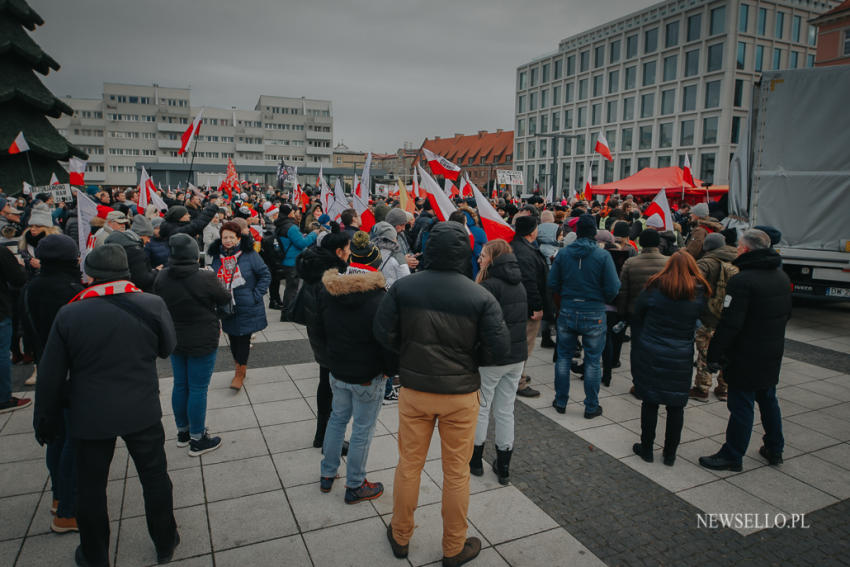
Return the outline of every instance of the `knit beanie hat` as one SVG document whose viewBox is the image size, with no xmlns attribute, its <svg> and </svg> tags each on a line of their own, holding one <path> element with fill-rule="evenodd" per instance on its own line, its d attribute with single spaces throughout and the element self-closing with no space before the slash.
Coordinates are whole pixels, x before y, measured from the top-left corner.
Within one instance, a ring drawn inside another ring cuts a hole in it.
<svg viewBox="0 0 850 567">
<path fill-rule="evenodd" d="M 664 228 L 664 222 L 660 215 L 654 212 L 646 221 L 646 226 L 651 228 L 660 229 Z"/>
<path fill-rule="evenodd" d="M 694 215 L 701 218 L 708 217 L 709 213 L 709 209 L 707 203 L 698 203 L 692 207 L 690 212 Z"/>
<path fill-rule="evenodd" d="M 721 234 L 723 234 L 725 239 L 726 245 L 735 246 L 738 240 L 738 233 L 736 229 L 732 228 L 728 228 L 721 231 Z"/>
<path fill-rule="evenodd" d="M 293 210 L 291 206 L 287 204 L 283 204 L 279 207 L 280 211 L 279 214 L 279 218 L 282 218 L 290 216 L 289 215 L 292 211 Z"/>
<path fill-rule="evenodd" d="M 595 240 L 598 242 L 614 244 L 615 240 L 614 235 L 610 231 L 606 230 L 597 230 L 595 236 Z"/>
<path fill-rule="evenodd" d="M 593 216 L 585 214 L 579 217 L 579 219 L 576 225 L 576 230 L 577 238 L 594 238 L 597 231 L 596 223 Z"/>
<path fill-rule="evenodd" d="M 245 231 L 249 227 L 248 223 L 246 219 L 241 217 L 235 217 L 233 220 L 234 223 L 240 226 L 240 233 L 241 235 L 241 231 Z"/>
<path fill-rule="evenodd" d="M 84 272 L 95 280 L 111 281 L 130 277 L 126 252 L 122 246 L 115 244 L 104 244 L 99 246 L 87 254 L 84 263 Z"/>
<path fill-rule="evenodd" d="M 165 220 L 161 217 L 155 217 L 151 219 L 150 220 L 151 224 L 153 229 L 154 229 L 160 226 L 164 221 Z"/>
<path fill-rule="evenodd" d="M 629 234 L 629 223 L 623 221 L 619 221 L 614 223 L 613 228 L 613 236 L 616 237 L 628 238 Z"/>
<path fill-rule="evenodd" d="M 53 261 L 74 260 L 79 257 L 79 252 L 77 244 L 73 239 L 66 235 L 62 234 L 46 235 L 39 243 L 35 251 L 35 257 L 42 261 Z"/>
<path fill-rule="evenodd" d="M 394 227 L 400 225 L 405 225 L 407 222 L 407 216 L 403 210 L 399 208 L 392 208 L 387 214 L 384 221 L 388 223 Z"/>
<path fill-rule="evenodd" d="M 42 202 L 38 202 L 32 207 L 28 225 L 29 226 L 36 226 L 51 227 L 54 225 L 51 213 L 47 204 Z"/>
<path fill-rule="evenodd" d="M 188 209 L 184 206 L 180 205 L 176 205 L 169 208 L 165 215 L 165 220 L 168 222 L 179 222 L 182 217 L 188 214 Z"/>
<path fill-rule="evenodd" d="M 658 232 L 653 229 L 646 229 L 642 231 L 639 237 L 638 242 L 641 248 L 648 248 L 658 247 L 660 244 L 660 236 Z"/>
<path fill-rule="evenodd" d="M 775 246 L 777 244 L 781 241 L 782 235 L 780 231 L 774 227 L 764 225 L 754 226 L 753 228 L 760 230 L 766 233 L 770 239 L 771 247 Z"/>
<path fill-rule="evenodd" d="M 726 240 L 724 236 L 720 233 L 712 233 L 707 235 L 704 241 L 703 246 L 703 251 L 707 252 L 713 250 L 720 248 L 725 245 Z"/>
<path fill-rule="evenodd" d="M 196 240 L 190 236 L 184 233 L 178 233 L 171 236 L 168 242 L 170 250 L 169 260 L 172 262 L 198 262 L 200 254 L 199 246 Z"/>
<path fill-rule="evenodd" d="M 134 215 L 131 226 L 131 230 L 140 236 L 153 236 L 154 227 L 150 220 L 143 215 Z"/>
<path fill-rule="evenodd" d="M 537 217 L 533 215 L 528 215 L 515 218 L 515 227 L 516 235 L 522 237 L 529 235 L 534 232 L 538 225 Z"/>
<path fill-rule="evenodd" d="M 351 262 L 367 265 L 377 268 L 381 266 L 381 256 L 377 247 L 371 242 L 367 233 L 363 231 L 356 231 L 351 242 Z"/>
</svg>

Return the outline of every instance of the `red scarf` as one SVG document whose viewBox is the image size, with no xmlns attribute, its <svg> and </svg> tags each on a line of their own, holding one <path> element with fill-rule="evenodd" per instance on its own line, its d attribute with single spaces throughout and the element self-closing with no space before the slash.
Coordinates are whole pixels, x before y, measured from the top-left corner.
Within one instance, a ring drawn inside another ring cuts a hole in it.
<svg viewBox="0 0 850 567">
<path fill-rule="evenodd" d="M 83 290 L 67 303 L 71 303 L 95 297 L 117 295 L 125 293 L 141 293 L 142 291 L 131 282 L 127 280 L 119 280 L 117 281 L 94 285 Z"/>
<path fill-rule="evenodd" d="M 239 258 L 242 253 L 241 249 L 234 254 L 227 256 L 222 253 L 220 257 L 221 264 L 217 274 L 218 279 L 223 283 L 227 290 L 231 290 L 246 283 L 241 273 L 238 263 Z"/>
</svg>

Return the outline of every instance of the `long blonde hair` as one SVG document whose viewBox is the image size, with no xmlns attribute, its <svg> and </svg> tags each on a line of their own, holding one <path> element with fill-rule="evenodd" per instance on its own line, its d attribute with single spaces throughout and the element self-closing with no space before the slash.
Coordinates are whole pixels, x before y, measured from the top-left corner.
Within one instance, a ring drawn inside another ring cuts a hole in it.
<svg viewBox="0 0 850 567">
<path fill-rule="evenodd" d="M 482 256 L 486 252 L 490 260 L 486 266 L 480 269 L 476 278 L 476 283 L 480 283 L 488 278 L 489 267 L 490 267 L 495 259 L 504 254 L 513 253 L 513 251 L 509 243 L 502 239 L 495 239 L 487 242 L 482 248 L 481 252 Z"/>
</svg>

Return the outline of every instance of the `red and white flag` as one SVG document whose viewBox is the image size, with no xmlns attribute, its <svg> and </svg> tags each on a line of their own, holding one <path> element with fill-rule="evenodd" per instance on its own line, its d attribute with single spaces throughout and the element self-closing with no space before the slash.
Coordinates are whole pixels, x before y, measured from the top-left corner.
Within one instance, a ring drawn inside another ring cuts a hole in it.
<svg viewBox="0 0 850 567">
<path fill-rule="evenodd" d="M 469 177 L 465 177 L 461 179 L 460 189 L 460 193 L 461 197 L 465 199 L 474 197 L 473 192 L 471 187 L 471 183 L 468 178 Z"/>
<path fill-rule="evenodd" d="M 412 176 L 413 180 L 413 188 L 414 196 L 423 199 L 427 199 L 427 192 L 424 188 L 420 186 L 419 181 L 418 175 L 416 170 L 414 167 Z"/>
<path fill-rule="evenodd" d="M 327 212 L 331 219 L 339 223 L 340 217 L 342 212 L 349 208 L 349 204 L 342 187 L 340 178 L 337 177 L 331 203 Z"/>
<path fill-rule="evenodd" d="M 58 178 L 55 173 L 56 172 L 51 172 L 51 177 L 49 183 L 51 185 L 57 185 L 60 183 Z"/>
<path fill-rule="evenodd" d="M 685 155 L 683 170 L 683 180 L 688 183 L 693 187 L 695 186 L 695 182 L 692 174 L 690 161 L 687 152 Z"/>
<path fill-rule="evenodd" d="M 138 187 L 139 197 L 138 204 L 141 214 L 144 214 L 148 204 L 153 204 L 158 211 L 167 210 L 168 207 L 157 192 L 157 188 L 143 166 Z"/>
<path fill-rule="evenodd" d="M 444 179 L 444 192 L 449 199 L 453 199 L 459 195 L 459 189 L 448 179 Z"/>
<path fill-rule="evenodd" d="M 203 107 L 201 109 L 188 129 L 181 135 L 181 146 L 178 151 L 178 155 L 182 155 L 188 151 L 189 147 L 196 135 L 198 135 L 202 122 Z"/>
<path fill-rule="evenodd" d="M 613 162 L 613 159 L 608 142 L 604 135 L 604 133 L 600 131 L 599 135 L 596 142 L 595 148 L 595 152 L 600 154 L 608 160 Z"/>
<path fill-rule="evenodd" d="M 483 229 L 489 240 L 498 239 L 503 239 L 509 242 L 514 238 L 515 230 L 503 219 L 500 216 L 496 210 L 475 185 L 470 182 L 476 202 L 476 206 Z"/>
<path fill-rule="evenodd" d="M 80 186 L 84 185 L 84 178 L 87 165 L 87 161 L 72 156 L 69 160 L 69 164 L 70 184 Z"/>
<path fill-rule="evenodd" d="M 93 238 L 90 238 L 91 232 L 91 226 L 90 221 L 98 215 L 97 205 L 83 192 L 76 188 L 77 200 L 78 232 L 78 247 L 80 251 L 80 261 L 83 262 L 87 253 L 93 248 L 94 242 Z"/>
<path fill-rule="evenodd" d="M 369 151 L 363 168 L 361 178 L 359 183 L 356 182 L 356 173 L 355 176 L 355 188 L 353 196 L 353 207 L 360 218 L 361 222 L 361 231 L 369 232 L 375 223 L 375 218 L 373 213 L 368 207 L 371 190 L 371 167 L 372 155 Z"/>
<path fill-rule="evenodd" d="M 14 140 L 9 148 L 8 153 L 11 154 L 15 154 L 24 152 L 29 151 L 30 148 L 26 140 L 22 131 L 21 130 Z"/>
<path fill-rule="evenodd" d="M 228 158 L 228 161 L 226 173 L 226 177 L 219 187 L 219 190 L 228 194 L 228 200 L 232 200 L 233 195 L 233 191 L 239 192 L 240 188 L 240 185 L 237 172 L 231 158 Z"/>
<path fill-rule="evenodd" d="M 458 179 L 461 169 L 460 167 L 443 157 L 432 152 L 426 148 L 423 147 L 422 149 L 431 170 L 434 175 L 441 175 L 454 181 Z"/>
<path fill-rule="evenodd" d="M 672 216 L 666 195 L 666 189 L 662 188 L 647 208 L 644 213 L 647 219 L 647 222 L 654 217 L 657 217 L 663 224 L 663 230 L 673 230 L 673 220 Z"/>
<path fill-rule="evenodd" d="M 317 180 L 317 183 L 320 189 L 320 202 L 322 206 L 322 211 L 330 215 L 329 210 L 333 202 L 333 195 L 330 188 L 323 177 L 323 166 L 320 165 L 320 169 Z"/>
<path fill-rule="evenodd" d="M 450 215 L 457 209 L 432 177 L 419 166 L 417 166 L 421 182 L 428 195 L 427 197 L 432 207 L 434 213 L 440 221 L 446 221 Z"/>
<path fill-rule="evenodd" d="M 587 168 L 588 174 L 584 191 L 582 196 L 584 200 L 588 201 L 592 200 L 592 184 L 593 180 L 592 175 L 592 166 Z"/>
</svg>

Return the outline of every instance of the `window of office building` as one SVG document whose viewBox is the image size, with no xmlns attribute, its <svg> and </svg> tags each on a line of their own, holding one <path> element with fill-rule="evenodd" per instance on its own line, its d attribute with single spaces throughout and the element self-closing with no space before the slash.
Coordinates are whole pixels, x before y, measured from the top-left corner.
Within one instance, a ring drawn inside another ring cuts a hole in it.
<svg viewBox="0 0 850 567">
<path fill-rule="evenodd" d="M 799 53 L 795 51 L 791 51 L 789 55 L 789 63 L 788 67 L 791 69 L 795 69 L 798 68 L 799 62 Z"/>
<path fill-rule="evenodd" d="M 563 140 L 563 154 L 564 156 L 568 156 L 572 154 L 572 138 L 568 138 L 568 139 Z"/>
<path fill-rule="evenodd" d="M 554 62 L 554 79 L 557 80 L 562 77 L 563 65 L 563 59 L 559 59 Z"/>
<path fill-rule="evenodd" d="M 811 54 L 807 55 L 807 67 L 814 67 L 815 58 L 815 54 Z"/>
<path fill-rule="evenodd" d="M 576 154 L 581 155 L 585 154 L 585 147 L 586 137 L 582 134 L 576 138 Z"/>
<path fill-rule="evenodd" d="M 619 88 L 619 70 L 614 70 L 609 72 L 609 78 L 608 76 L 609 84 L 608 93 L 611 94 L 618 92 Z"/>
<path fill-rule="evenodd" d="M 761 72 L 763 68 L 764 47 L 760 45 L 757 45 L 755 51 L 755 55 L 754 70 L 757 72 Z"/>
<path fill-rule="evenodd" d="M 595 104 L 591 105 L 591 125 L 595 126 L 601 123 L 602 106 L 600 102 Z"/>
<path fill-rule="evenodd" d="M 641 126 L 639 129 L 639 142 L 638 149 L 651 149 L 652 145 L 652 131 L 653 127 L 650 125 L 646 126 Z"/>
<path fill-rule="evenodd" d="M 544 133 L 542 134 L 548 133 L 548 115 L 542 115 L 540 118 L 540 133 Z"/>
<path fill-rule="evenodd" d="M 623 113 L 622 113 L 624 121 L 634 119 L 634 97 L 625 97 L 623 100 Z"/>
<path fill-rule="evenodd" d="M 580 72 L 588 71 L 590 62 L 590 51 L 584 51 L 580 53 Z"/>
<path fill-rule="evenodd" d="M 663 80 L 666 81 L 676 80 L 678 69 L 678 55 L 675 54 L 664 58 L 663 67 Z"/>
<path fill-rule="evenodd" d="M 531 117 L 528 119 L 529 135 L 536 135 L 537 131 L 536 126 L 537 124 L 536 117 Z"/>
<path fill-rule="evenodd" d="M 673 47 L 677 45 L 679 40 L 679 20 L 672 22 L 668 23 L 665 27 L 665 47 L 668 48 Z"/>
<path fill-rule="evenodd" d="M 563 88 L 559 85 L 553 87 L 552 92 L 552 106 L 556 106 L 561 104 L 561 88 Z"/>
<path fill-rule="evenodd" d="M 675 111 L 675 89 L 670 89 L 662 91 L 661 96 L 661 114 L 664 115 L 673 114 Z"/>
<path fill-rule="evenodd" d="M 632 66 L 625 69 L 625 84 L 624 89 L 628 90 L 636 88 L 636 66 Z"/>
<path fill-rule="evenodd" d="M 620 58 L 621 40 L 620 39 L 611 42 L 609 50 L 609 63 L 613 64 L 619 62 Z"/>
<path fill-rule="evenodd" d="M 687 42 L 694 41 L 700 39 L 701 35 L 701 26 L 702 28 L 701 15 L 703 14 L 695 14 L 687 18 L 688 29 L 687 34 Z"/>
<path fill-rule="evenodd" d="M 603 76 L 604 75 L 600 74 L 593 77 L 593 97 L 602 96 L 603 92 Z"/>
<path fill-rule="evenodd" d="M 614 163 L 605 159 L 604 163 L 603 176 L 603 183 L 607 183 L 614 180 L 613 176 L 614 172 Z"/>
<path fill-rule="evenodd" d="M 710 13 L 710 35 L 717 35 L 725 32 L 726 10 L 724 6 L 720 6 L 720 7 L 712 9 Z"/>
<path fill-rule="evenodd" d="M 706 83 L 705 98 L 705 108 L 717 108 L 720 104 L 721 80 L 717 81 L 711 81 Z"/>
<path fill-rule="evenodd" d="M 562 163 L 562 170 L 561 187 L 570 187 L 570 163 Z"/>
<path fill-rule="evenodd" d="M 541 158 L 543 158 L 547 157 L 547 149 L 550 142 L 550 140 L 546 139 L 539 141 L 539 154 Z"/>
<path fill-rule="evenodd" d="M 567 66 L 566 75 L 571 76 L 575 74 L 575 55 L 571 55 L 567 57 Z"/>
<path fill-rule="evenodd" d="M 733 101 L 734 106 L 739 107 L 743 106 L 743 91 L 744 81 L 740 79 L 736 79 L 735 83 Z"/>
<path fill-rule="evenodd" d="M 616 122 L 617 118 L 617 100 L 612 100 L 607 102 L 606 122 L 610 123 L 612 122 Z"/>
<path fill-rule="evenodd" d="M 780 69 L 781 63 L 781 48 L 774 48 L 773 53 L 773 61 L 772 70 L 776 70 Z"/>
<path fill-rule="evenodd" d="M 680 122 L 680 146 L 690 146 L 694 144 L 694 136 L 695 120 L 685 120 Z"/>
<path fill-rule="evenodd" d="M 736 68 L 742 71 L 745 67 L 746 55 L 746 44 L 743 42 L 738 42 L 737 47 Z"/>
<path fill-rule="evenodd" d="M 648 61 L 643 64 L 643 79 L 642 86 L 649 86 L 655 84 L 656 68 L 656 61 Z"/>
<path fill-rule="evenodd" d="M 697 85 L 689 85 L 683 87 L 682 104 L 682 110 L 683 112 L 696 110 L 697 90 Z"/>
<path fill-rule="evenodd" d="M 526 105 L 525 103 L 526 99 L 525 95 L 519 95 L 517 101 L 517 112 L 520 113 L 524 113 L 526 109 Z"/>
<path fill-rule="evenodd" d="M 638 50 L 638 37 L 636 34 L 626 38 L 626 60 L 637 56 Z"/>
<path fill-rule="evenodd" d="M 689 51 L 685 53 L 685 76 L 688 77 L 696 75 L 699 73 L 699 63 L 700 53 L 699 49 L 694 49 L 696 50 Z"/>
<path fill-rule="evenodd" d="M 707 72 L 716 71 L 722 69 L 723 57 L 723 52 L 724 44 L 720 43 L 708 47 L 708 51 Z"/>
<path fill-rule="evenodd" d="M 732 144 L 737 144 L 739 141 L 741 117 L 735 115 L 732 119 L 731 135 L 730 140 Z"/>
<path fill-rule="evenodd" d="M 757 25 L 757 31 L 758 35 L 763 36 L 766 34 L 766 30 L 767 8 L 758 8 Z"/>
<path fill-rule="evenodd" d="M 605 62 L 604 60 L 605 50 L 604 45 L 599 45 L 594 50 L 594 67 L 597 68 L 604 66 Z"/>
<path fill-rule="evenodd" d="M 549 81 L 549 70 L 550 66 L 548 63 L 542 65 L 542 82 L 545 83 Z"/>
<path fill-rule="evenodd" d="M 560 113 L 558 112 L 553 112 L 552 115 L 552 132 L 556 132 L 560 130 Z"/>
<path fill-rule="evenodd" d="M 538 72 L 538 68 L 533 68 L 531 69 L 530 78 L 530 86 L 533 87 L 537 85 Z"/>
<path fill-rule="evenodd" d="M 543 109 L 547 107 L 548 105 L 548 91 L 549 90 L 545 89 L 541 91 L 540 96 L 540 108 Z"/>
<path fill-rule="evenodd" d="M 536 92 L 534 93 L 530 93 L 529 98 L 529 111 L 533 111 L 537 109 L 537 94 Z"/>
<path fill-rule="evenodd" d="M 715 153 L 706 153 L 701 155 L 700 178 L 706 182 L 712 183 L 714 179 L 715 159 Z"/>
<path fill-rule="evenodd" d="M 520 137 L 525 135 L 525 120 L 523 119 L 518 119 L 517 124 L 517 136 Z"/>
<path fill-rule="evenodd" d="M 749 6 L 745 4 L 741 4 L 739 7 L 739 13 L 738 28 L 739 32 L 746 33 L 748 30 L 748 26 Z"/>
<path fill-rule="evenodd" d="M 516 148 L 516 153 L 517 159 L 521 160 L 524 159 L 525 150 L 525 142 L 520 142 L 522 143 L 517 143 Z"/>
<path fill-rule="evenodd" d="M 577 109 L 578 110 L 577 117 L 577 127 L 581 128 L 586 126 L 586 122 L 587 106 L 582 106 Z"/>
<path fill-rule="evenodd" d="M 537 143 L 536 140 L 533 140 L 528 142 L 528 158 L 531 159 L 536 158 Z"/>
<path fill-rule="evenodd" d="M 813 25 L 808 25 L 808 46 L 815 46 L 817 39 L 817 28 Z"/>
<path fill-rule="evenodd" d="M 713 144 L 717 143 L 718 117 L 708 117 L 703 119 L 703 129 L 702 144 Z"/>
<path fill-rule="evenodd" d="M 663 123 L 659 125 L 659 147 L 663 148 L 667 148 L 672 147 L 673 141 L 673 125 L 672 121 L 667 123 Z"/>
<path fill-rule="evenodd" d="M 621 178 L 627 177 L 627 176 L 631 175 L 631 159 L 620 159 L 620 172 L 619 174 Z"/>
<path fill-rule="evenodd" d="M 657 158 L 657 168 L 664 168 L 671 166 L 672 157 L 669 155 L 659 155 Z"/>
<path fill-rule="evenodd" d="M 650 158 L 648 157 L 640 157 L 637 161 L 637 165 L 638 171 L 642 170 L 646 168 L 650 167 Z"/>
<path fill-rule="evenodd" d="M 609 145 L 609 149 L 614 150 L 618 147 L 616 146 L 617 138 L 617 131 L 613 129 L 609 130 L 606 130 L 605 135 Z"/>
<path fill-rule="evenodd" d="M 578 96 L 578 100 L 585 100 L 588 95 L 588 79 L 580 79 L 579 82 Z"/>
<path fill-rule="evenodd" d="M 625 151 L 632 150 L 633 146 L 633 128 L 623 128 L 621 131 L 621 149 Z"/>
<path fill-rule="evenodd" d="M 565 85 L 565 92 L 564 103 L 571 103 L 574 99 L 574 83 L 570 82 Z"/>
<path fill-rule="evenodd" d="M 584 180 L 584 163 L 577 163 L 576 168 L 574 182 L 574 186 L 577 190 L 583 188 Z"/>
<path fill-rule="evenodd" d="M 654 114 L 654 93 L 647 93 L 642 95 L 641 96 L 641 118 L 645 118 L 650 117 Z"/>
<path fill-rule="evenodd" d="M 784 29 L 785 13 L 781 11 L 777 11 L 776 15 L 775 24 L 775 28 L 774 32 L 777 39 L 782 39 L 784 34 Z"/>
<path fill-rule="evenodd" d="M 651 28 L 653 29 L 646 30 L 644 34 L 644 54 L 655 52 L 657 50 L 658 40 L 658 28 Z"/>
<path fill-rule="evenodd" d="M 801 16 L 795 15 L 792 16 L 791 37 L 792 41 L 799 43 L 800 42 L 801 22 Z"/>
<path fill-rule="evenodd" d="M 564 115 L 564 129 L 572 129 L 573 125 L 573 110 L 565 110 Z"/>
</svg>

